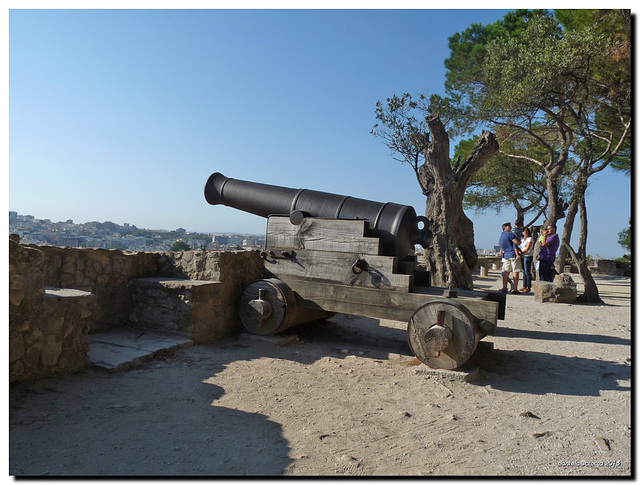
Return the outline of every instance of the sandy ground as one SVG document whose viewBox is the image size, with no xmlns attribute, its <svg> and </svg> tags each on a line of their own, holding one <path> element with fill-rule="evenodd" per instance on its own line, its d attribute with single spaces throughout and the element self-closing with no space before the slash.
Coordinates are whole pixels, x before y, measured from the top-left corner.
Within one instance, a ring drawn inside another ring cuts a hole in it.
<svg viewBox="0 0 640 485">
<path fill-rule="evenodd" d="M 406 323 L 338 315 L 323 324 L 297 327 L 275 340 L 243 335 L 212 344 L 183 349 L 127 372 L 109 373 L 91 369 L 78 374 L 13 387 L 10 392 L 9 475 L 127 475 L 193 476 L 198 475 L 363 475 L 492 476 L 631 475 L 631 301 L 630 278 L 596 277 L 605 305 L 536 304 L 532 294 L 508 296 L 506 320 L 500 322 L 499 334 L 483 340 L 494 343 L 494 350 L 480 360 L 479 378 L 472 383 L 421 374 L 406 344 Z M 478 287 L 498 289 L 497 273 L 477 280 Z"/>
</svg>

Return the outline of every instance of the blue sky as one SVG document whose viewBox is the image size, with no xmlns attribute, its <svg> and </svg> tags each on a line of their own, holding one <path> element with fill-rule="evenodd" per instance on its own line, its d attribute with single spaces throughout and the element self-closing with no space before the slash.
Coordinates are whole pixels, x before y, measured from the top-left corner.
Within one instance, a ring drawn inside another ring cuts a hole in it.
<svg viewBox="0 0 640 485">
<path fill-rule="evenodd" d="M 211 206 L 204 201 L 203 188 L 209 174 L 218 171 L 230 177 L 290 187 L 308 188 L 376 200 L 413 205 L 421 215 L 426 204 L 411 169 L 394 160 L 380 139 L 371 136 L 376 101 L 401 93 L 443 93 L 448 37 L 474 23 L 488 24 L 503 17 L 507 10 L 11 10 L 9 15 L 9 209 L 41 219 L 130 223 L 142 228 L 216 232 L 265 233 L 266 220 L 224 206 Z M 618 232 L 627 226 L 631 209 L 630 178 L 608 170 L 595 178 L 588 196 L 589 230 L 587 253 L 604 257 L 621 256 L 624 250 L 617 244 Z M 499 215 L 467 213 L 474 223 L 477 248 L 489 248 L 497 244 L 501 222 L 514 219 L 511 209 Z"/>
</svg>

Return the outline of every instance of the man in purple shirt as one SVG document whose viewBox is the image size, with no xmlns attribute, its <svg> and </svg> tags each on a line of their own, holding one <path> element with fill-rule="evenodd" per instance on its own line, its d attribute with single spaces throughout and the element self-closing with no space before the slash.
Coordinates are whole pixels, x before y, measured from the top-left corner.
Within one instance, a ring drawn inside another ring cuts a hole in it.
<svg viewBox="0 0 640 485">
<path fill-rule="evenodd" d="M 555 275 L 555 271 L 554 264 L 556 253 L 560 243 L 559 237 L 556 233 L 557 228 L 555 224 L 549 224 L 547 227 L 547 231 L 546 235 L 541 242 L 540 259 L 540 271 L 541 279 L 544 281 L 552 282 Z"/>
</svg>

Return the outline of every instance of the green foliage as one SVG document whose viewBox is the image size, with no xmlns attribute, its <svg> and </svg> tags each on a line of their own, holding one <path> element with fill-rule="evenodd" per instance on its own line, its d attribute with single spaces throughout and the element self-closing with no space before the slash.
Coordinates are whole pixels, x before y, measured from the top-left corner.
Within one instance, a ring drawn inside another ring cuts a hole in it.
<svg viewBox="0 0 640 485">
<path fill-rule="evenodd" d="M 618 171 L 624 172 L 627 176 L 631 176 L 631 162 L 630 149 L 627 153 L 630 155 L 625 155 L 619 160 L 614 160 L 611 164 L 612 168 Z"/>
<path fill-rule="evenodd" d="M 517 192 L 530 185 L 522 182 L 522 175 L 513 162 L 537 165 L 553 185 L 560 184 L 561 193 L 563 178 L 581 169 L 584 180 L 610 163 L 616 168 L 629 172 L 631 143 L 629 139 L 630 107 L 627 96 L 630 77 L 628 48 L 630 36 L 628 11 L 564 11 L 556 18 L 545 10 L 518 10 L 508 14 L 501 20 L 486 26 L 475 24 L 448 39 L 452 55 L 445 61 L 447 97 L 439 102 L 453 114 L 458 131 L 470 133 L 481 123 L 495 130 L 501 145 L 501 153 L 513 157 L 510 162 L 497 156 L 476 175 L 474 190 L 466 197 L 466 203 L 478 208 L 490 207 L 498 209 L 509 202 L 517 207 Z M 562 207 L 562 196 L 554 195 L 554 207 Z M 556 210 L 554 217 L 563 216 Z"/>
<path fill-rule="evenodd" d="M 447 70 L 445 88 L 449 94 L 455 94 L 462 90 L 462 86 L 481 78 L 483 73 L 487 46 L 491 42 L 502 38 L 519 37 L 526 28 L 531 19 L 550 14 L 545 10 L 527 10 L 521 9 L 509 13 L 501 20 L 489 25 L 473 24 L 461 33 L 457 33 L 449 38 L 450 57 L 445 60 L 445 66 Z"/>
<path fill-rule="evenodd" d="M 456 112 L 455 121 L 456 129 L 471 133 L 476 127 L 478 122 L 486 121 L 478 111 L 480 101 L 490 94 L 484 85 L 488 49 L 492 43 L 502 40 L 519 39 L 526 30 L 532 20 L 543 17 L 548 18 L 550 14 L 545 10 L 517 10 L 507 14 L 503 19 L 489 25 L 473 24 L 463 32 L 455 34 L 449 38 L 450 57 L 445 60 L 446 74 L 445 88 L 448 96 L 447 101 L 452 110 Z"/>
<path fill-rule="evenodd" d="M 632 82 L 631 77 L 631 12 L 627 9 L 591 9 L 569 10 L 557 9 L 554 14 L 567 31 L 581 32 L 587 30 L 592 30 L 607 38 L 609 42 L 609 47 L 604 56 L 595 59 L 594 75 L 601 86 L 606 87 L 608 98 L 630 98 Z"/>
<path fill-rule="evenodd" d="M 171 248 L 171 251 L 187 251 L 191 249 L 191 247 L 185 242 L 181 240 L 176 240 L 173 244 Z"/>
<path fill-rule="evenodd" d="M 602 99 L 594 119 L 600 137 L 593 137 L 590 144 L 583 144 L 577 155 L 585 159 L 597 159 L 599 153 L 607 153 L 607 137 L 616 140 L 624 139 L 620 148 L 607 158 L 613 169 L 618 170 L 630 175 L 631 169 L 631 137 L 623 138 L 623 126 L 631 117 L 631 99 L 632 85 L 631 62 L 631 12 L 627 9 L 594 9 L 564 10 L 560 9 L 555 11 L 556 16 L 567 31 L 581 35 L 585 32 L 592 31 L 605 38 L 607 47 L 602 54 L 592 59 L 592 74 L 594 81 L 594 90 Z M 604 134 L 605 139 L 599 138 Z M 613 136 L 607 136 L 610 132 Z"/>
<path fill-rule="evenodd" d="M 426 97 L 422 95 L 415 99 L 407 92 L 400 97 L 394 94 L 391 98 L 387 98 L 386 103 L 380 101 L 376 102 L 376 122 L 371 132 L 374 135 L 382 138 L 395 155 L 401 157 L 396 159 L 403 162 L 415 163 L 417 157 L 424 149 L 428 140 L 425 140 L 423 134 L 428 132 L 428 128 L 424 119 L 428 111 Z"/>
<path fill-rule="evenodd" d="M 629 226 L 618 233 L 619 238 L 618 240 L 618 244 L 623 247 L 626 251 L 631 252 L 631 225 L 631 219 L 629 220 Z"/>
<path fill-rule="evenodd" d="M 532 163 L 528 163 L 513 159 L 504 155 L 498 154 L 482 167 L 474 177 L 464 197 L 464 203 L 465 209 L 474 209 L 479 212 L 490 210 L 499 212 L 506 206 L 513 206 L 517 214 L 530 212 L 539 213 L 543 212 L 547 204 L 545 193 L 544 174 L 540 167 Z M 456 147 L 455 156 L 464 158 L 472 151 L 478 136 L 461 141 Z"/>
<path fill-rule="evenodd" d="M 556 111 L 568 107 L 584 106 L 588 108 L 598 100 L 592 98 L 591 59 L 603 55 L 607 47 L 606 39 L 592 31 L 570 32 L 560 36 L 560 27 L 554 19 L 547 17 L 539 17 L 531 20 L 527 28 L 517 37 L 497 40 L 488 44 L 483 76 L 485 91 L 474 97 L 480 117 L 492 119 L 535 120 L 541 124 L 546 122 L 555 124 L 558 120 Z"/>
<path fill-rule="evenodd" d="M 403 163 L 408 163 L 417 175 L 421 163 L 424 159 L 424 151 L 427 147 L 429 142 L 429 129 L 425 120 L 426 116 L 432 112 L 432 103 L 437 102 L 437 98 L 427 99 L 426 95 L 420 95 L 415 99 L 408 92 L 400 96 L 394 95 L 386 100 L 385 104 L 379 100 L 376 104 L 375 116 L 377 121 L 371 131 L 374 136 L 381 138 L 387 147 L 391 150 L 393 158 Z M 422 191 L 426 196 L 426 188 L 421 186 Z"/>
<path fill-rule="evenodd" d="M 506 15 L 504 19 L 483 27 L 476 24 L 448 39 L 452 55 L 444 62 L 448 70 L 445 85 L 449 101 L 468 128 L 473 129 L 478 122 L 502 123 L 505 119 L 520 124 L 536 122 L 540 124 L 557 122 L 557 109 L 565 109 L 563 116 L 580 116 L 576 109 L 594 113 L 596 106 L 604 103 L 596 67 L 603 65 L 615 44 L 612 36 L 603 34 L 596 28 L 586 26 L 578 31 L 572 30 L 563 31 L 562 26 L 545 10 L 519 10 Z"/>
</svg>

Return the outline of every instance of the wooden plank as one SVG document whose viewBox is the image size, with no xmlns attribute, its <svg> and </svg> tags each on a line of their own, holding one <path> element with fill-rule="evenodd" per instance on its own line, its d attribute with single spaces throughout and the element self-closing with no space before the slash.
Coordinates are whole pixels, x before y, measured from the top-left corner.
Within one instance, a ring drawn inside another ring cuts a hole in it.
<svg viewBox="0 0 640 485">
<path fill-rule="evenodd" d="M 365 235 L 368 230 L 368 220 L 348 220 L 317 218 L 305 218 L 301 224 L 297 226 L 292 224 L 288 217 L 278 216 L 272 216 L 268 218 L 267 227 L 266 245 L 267 249 L 302 249 L 356 253 L 375 255 L 380 254 L 380 238 L 366 237 Z"/>
<path fill-rule="evenodd" d="M 340 252 L 313 250 L 293 250 L 291 259 L 269 256 L 265 260 L 265 269 L 276 277 L 280 278 L 285 275 L 301 278 L 318 280 L 335 283 L 347 286 L 354 286 L 370 288 L 378 288 L 396 291 L 410 292 L 413 276 L 405 274 L 396 274 L 397 258 L 390 256 L 379 256 Z M 354 273 L 352 266 L 359 260 L 365 262 L 365 268 L 359 273 Z"/>
<path fill-rule="evenodd" d="M 299 278 L 288 275 L 282 275 L 281 279 L 291 287 L 305 301 L 305 305 L 317 306 L 328 311 L 408 322 L 415 310 L 427 303 L 442 298 L 443 288 L 432 288 L 430 292 L 408 293 L 371 288 L 352 287 Z M 498 316 L 498 302 L 490 301 L 481 299 L 484 292 L 479 292 L 478 297 L 460 296 L 455 300 L 466 307 L 477 319 L 484 319 L 495 324 Z"/>
</svg>

